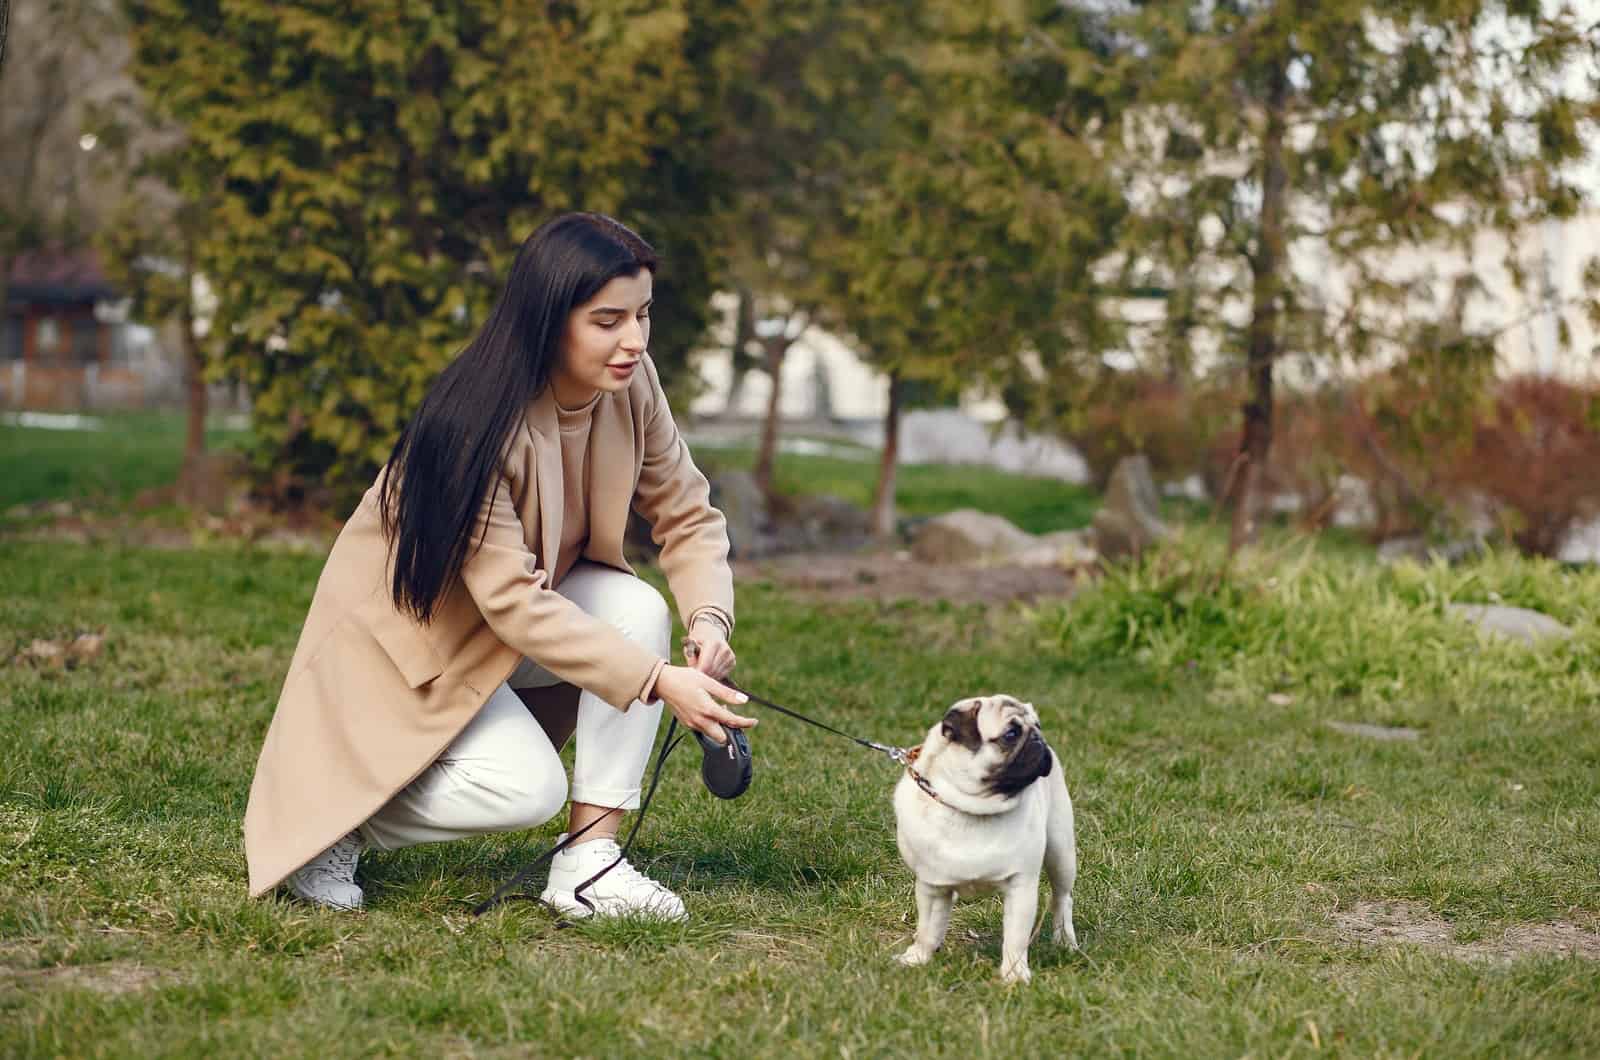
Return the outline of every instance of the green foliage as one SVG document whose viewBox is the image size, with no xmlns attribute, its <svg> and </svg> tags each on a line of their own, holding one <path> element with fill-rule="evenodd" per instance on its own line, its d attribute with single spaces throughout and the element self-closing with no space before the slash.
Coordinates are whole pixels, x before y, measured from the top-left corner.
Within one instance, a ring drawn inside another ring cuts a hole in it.
<svg viewBox="0 0 1600 1060">
<path fill-rule="evenodd" d="M 548 215 L 575 207 L 612 213 L 639 230 L 664 256 L 654 350 L 669 377 L 701 330 L 713 256 L 704 226 L 722 188 L 709 147 L 719 52 L 740 27 L 706 0 L 644 5 L 618 0 L 530 8 L 521 4 L 367 5 L 129 0 L 135 27 L 135 72 L 157 116 L 182 128 L 195 155 L 191 177 L 216 195 L 196 261 L 216 291 L 217 366 L 248 385 L 254 401 L 258 469 L 351 489 L 365 484 L 430 381 L 482 321 L 521 240 Z"/>
<path fill-rule="evenodd" d="M 1108 655 L 1098 668 L 1066 666 L 1015 610 L 819 599 L 746 580 L 739 585 L 739 676 L 753 689 L 874 739 L 911 744 L 961 695 L 1005 689 L 1035 702 L 1064 767 L 1078 816 L 1077 955 L 1037 939 L 1028 988 L 1004 990 L 996 978 L 1002 908 L 994 895 L 958 902 L 944 951 L 922 970 L 894 965 L 915 920 L 912 880 L 895 850 L 891 765 L 807 727 L 767 713 L 754 733 L 756 784 L 733 804 L 710 798 L 684 750 L 670 760 L 632 858 L 685 897 L 690 923 L 562 926 L 532 901 L 472 919 L 470 906 L 552 841 L 560 826 L 362 856 L 369 910 L 352 916 L 246 895 L 239 824 L 257 751 L 322 560 L 240 548 L 167 551 L 0 542 L 0 644 L 12 649 L 89 627 L 106 633 L 104 653 L 72 670 L 11 661 L 0 670 L 0 936 L 0 1052 L 7 1056 L 402 1055 L 815 1056 L 1304 1055 L 1589 1056 L 1600 1042 L 1600 989 L 1591 959 L 1528 954 L 1506 963 L 1462 960 L 1423 946 L 1352 942 L 1335 919 L 1369 901 L 1408 901 L 1449 923 L 1458 940 L 1510 938 L 1526 926 L 1567 920 L 1591 931 L 1600 896 L 1600 807 L 1593 796 L 1600 741 L 1592 700 L 1572 700 L 1509 654 L 1490 656 L 1527 694 L 1511 697 L 1491 680 L 1460 710 L 1405 691 L 1377 714 L 1424 730 L 1417 743 L 1370 742 L 1327 730 L 1320 702 L 1217 704 L 1194 682 L 1125 682 Z M 1495 584 L 1593 632 L 1594 587 L 1506 557 Z"/>
<path fill-rule="evenodd" d="M 1163 289 L 1167 312 L 1139 330 L 1138 350 L 1179 371 L 1195 366 L 1197 348 L 1214 346 L 1228 371 L 1241 364 L 1251 326 L 1266 329 L 1267 352 L 1325 372 L 1371 357 L 1415 357 L 1481 382 L 1493 361 L 1495 332 L 1473 332 L 1470 312 L 1484 295 L 1481 269 L 1502 266 L 1519 285 L 1531 284 L 1515 233 L 1546 218 L 1569 216 L 1583 199 L 1577 164 L 1591 154 L 1600 118 L 1594 103 L 1593 33 L 1569 7 L 1474 0 L 1445 7 L 1346 1 L 1310 5 L 1289 1 L 1201 6 L 1186 0 L 1157 0 L 1106 17 L 1105 32 L 1115 44 L 1093 75 L 1117 84 L 1122 106 L 1102 137 L 1106 159 L 1128 190 L 1132 212 L 1120 233 L 1119 286 Z M 1279 166 L 1287 184 L 1281 216 L 1264 217 L 1263 173 Z M 1507 235 L 1504 261 L 1474 257 L 1474 241 L 1489 231 Z"/>
<path fill-rule="evenodd" d="M 1129 670 L 1160 688 L 1199 680 L 1216 706 L 1252 710 L 1272 694 L 1286 695 L 1320 710 L 1347 708 L 1380 720 L 1400 721 L 1418 701 L 1445 712 L 1478 710 L 1485 701 L 1515 702 L 1531 718 L 1600 699 L 1600 573 L 1571 571 L 1552 562 L 1496 552 L 1469 566 L 1400 564 L 1376 568 L 1369 558 L 1319 554 L 1309 541 L 1243 554 L 1229 567 L 1218 541 L 1194 532 L 1136 563 L 1119 567 L 1065 606 L 1040 609 L 1040 630 L 1074 672 Z M 1575 628 L 1574 638 L 1530 650 L 1517 642 L 1483 640 L 1472 626 L 1446 611 L 1449 603 L 1501 603 L 1538 609 Z"/>
<path fill-rule="evenodd" d="M 1083 21 L 1059 6 L 1036 16 L 1061 34 L 1042 45 L 1035 16 L 1001 5 L 925 4 L 885 45 L 899 62 L 882 132 L 858 162 L 869 178 L 855 183 L 828 277 L 833 316 L 879 364 L 908 382 L 923 381 L 953 391 L 985 382 L 995 386 L 1038 379 L 1041 370 L 1064 380 L 1094 361 L 1112 335 L 1094 297 L 1090 266 L 1108 251 L 1124 205 L 1084 133 L 1105 114 L 1106 100 L 1072 72 L 1087 44 L 1075 35 Z M 1045 94 L 1052 96 L 1046 113 L 1034 105 Z"/>
</svg>

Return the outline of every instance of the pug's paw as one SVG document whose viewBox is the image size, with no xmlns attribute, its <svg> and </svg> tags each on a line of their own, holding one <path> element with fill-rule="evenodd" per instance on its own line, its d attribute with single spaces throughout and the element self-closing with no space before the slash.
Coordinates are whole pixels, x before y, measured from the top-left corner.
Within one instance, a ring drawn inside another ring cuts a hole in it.
<svg viewBox="0 0 1600 1060">
<path fill-rule="evenodd" d="M 1025 961 L 1011 962 L 1003 965 L 1001 971 L 1001 978 L 1005 983 L 1010 984 L 1020 983 L 1025 984 L 1031 982 L 1031 971 Z"/>
<path fill-rule="evenodd" d="M 914 944 L 894 959 L 900 964 L 913 967 L 927 964 L 932 959 L 932 951 L 926 950 Z"/>
</svg>

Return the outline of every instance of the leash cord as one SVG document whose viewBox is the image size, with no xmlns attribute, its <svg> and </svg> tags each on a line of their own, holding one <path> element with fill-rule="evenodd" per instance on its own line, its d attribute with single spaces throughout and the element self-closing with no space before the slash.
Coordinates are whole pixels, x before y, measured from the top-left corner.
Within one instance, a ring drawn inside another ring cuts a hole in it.
<svg viewBox="0 0 1600 1060">
<path fill-rule="evenodd" d="M 906 765 L 909 761 L 907 750 L 862 739 L 756 695 L 726 678 L 721 682 L 728 687 L 745 695 L 751 702 L 814 726 L 847 739 L 863 747 L 885 754 L 898 764 Z"/>
<path fill-rule="evenodd" d="M 937 801 L 942 801 L 925 778 L 912 767 L 918 749 L 908 749 L 881 744 L 860 738 L 754 694 L 724 677 L 721 683 L 747 697 L 752 702 L 849 740 L 861 746 L 883 754 L 905 768 L 921 789 Z M 658 786 L 667 756 L 687 737 L 687 730 L 674 736 L 679 722 L 674 715 L 654 767 L 651 782 L 638 810 L 627 838 L 616 859 L 574 889 L 574 898 L 593 913 L 593 905 L 582 895 L 585 890 L 625 860 Z M 623 812 L 620 807 L 614 807 L 525 866 L 486 900 L 473 908 L 473 916 L 479 916 L 510 898 L 532 898 L 526 894 L 511 895 L 512 891 L 521 886 L 535 870 L 575 843 L 581 837 L 612 814 Z"/>
<path fill-rule="evenodd" d="M 593 912 L 593 906 L 581 893 L 625 860 L 658 786 L 666 759 L 685 738 L 686 733 L 674 736 L 678 723 L 675 716 L 671 722 L 654 767 L 651 783 L 642 801 L 626 840 L 617 859 L 573 889 L 575 899 Z M 535 870 L 569 847 L 590 830 L 613 814 L 623 812 L 620 807 L 613 807 L 522 868 L 489 898 L 475 907 L 472 912 L 474 916 L 480 916 L 510 898 L 532 898 L 526 894 L 510 894 L 522 885 Z"/>
</svg>

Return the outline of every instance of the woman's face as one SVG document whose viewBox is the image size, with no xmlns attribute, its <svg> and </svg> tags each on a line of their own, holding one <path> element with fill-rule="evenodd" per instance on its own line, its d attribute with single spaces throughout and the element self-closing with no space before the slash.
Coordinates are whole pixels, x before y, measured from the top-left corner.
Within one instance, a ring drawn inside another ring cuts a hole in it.
<svg viewBox="0 0 1600 1060">
<path fill-rule="evenodd" d="M 591 299 L 575 308 L 569 315 L 559 349 L 558 362 L 551 378 L 555 398 L 562 407 L 574 408 L 584 405 L 599 392 L 615 392 L 627 387 L 647 347 L 650 329 L 649 310 L 652 301 L 653 277 L 648 269 L 640 269 L 635 275 L 614 277 Z"/>
</svg>

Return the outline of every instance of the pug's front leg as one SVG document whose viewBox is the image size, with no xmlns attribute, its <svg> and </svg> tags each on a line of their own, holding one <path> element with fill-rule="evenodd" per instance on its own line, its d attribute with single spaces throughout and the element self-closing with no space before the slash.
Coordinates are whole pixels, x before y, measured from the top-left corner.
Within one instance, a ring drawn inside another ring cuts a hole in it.
<svg viewBox="0 0 1600 1060">
<path fill-rule="evenodd" d="M 1004 899 L 1001 964 L 1000 969 L 1002 979 L 1008 983 L 1031 981 L 1031 975 L 1027 959 L 1038 902 L 1038 878 L 1019 874 L 1006 884 Z"/>
<path fill-rule="evenodd" d="M 918 924 L 913 944 L 896 959 L 901 963 L 910 966 L 924 965 L 941 946 L 948 927 L 954 894 L 951 889 L 927 884 L 919 879 L 916 885 L 916 898 L 918 910 Z"/>
</svg>

